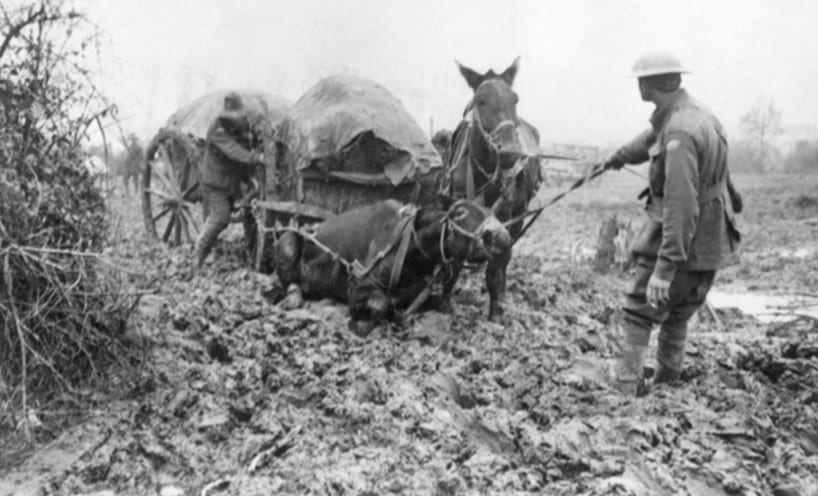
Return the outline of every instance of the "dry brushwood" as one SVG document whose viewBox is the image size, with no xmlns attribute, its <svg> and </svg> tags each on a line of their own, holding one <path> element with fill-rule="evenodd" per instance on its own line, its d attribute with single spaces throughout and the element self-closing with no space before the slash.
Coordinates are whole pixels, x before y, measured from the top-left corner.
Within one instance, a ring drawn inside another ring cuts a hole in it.
<svg viewBox="0 0 818 496">
<path fill-rule="evenodd" d="M 58 0 L 45 0 L 14 8 L 0 5 L 4 25 L 11 27 L 0 36 L 0 241 L 0 405 L 6 406 L 0 414 L 0 429 L 19 428 L 27 434 L 29 426 L 40 425 L 36 408 L 63 393 L 71 393 L 77 386 L 102 375 L 105 365 L 120 355 L 118 341 L 135 300 L 124 293 L 120 276 L 98 256 L 107 235 L 107 212 L 104 198 L 83 164 L 85 156 L 81 144 L 92 124 L 111 115 L 112 108 L 98 93 L 84 67 L 86 52 L 93 53 L 96 35 L 94 26 Z"/>
</svg>

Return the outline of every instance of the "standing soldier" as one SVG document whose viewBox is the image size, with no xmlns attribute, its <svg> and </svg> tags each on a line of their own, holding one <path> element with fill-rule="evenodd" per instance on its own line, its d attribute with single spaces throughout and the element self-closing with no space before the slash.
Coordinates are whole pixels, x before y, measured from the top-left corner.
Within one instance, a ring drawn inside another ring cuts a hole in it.
<svg viewBox="0 0 818 496">
<path fill-rule="evenodd" d="M 196 242 L 195 254 L 200 268 L 218 236 L 230 223 L 234 202 L 242 196 L 241 183 L 251 185 L 249 196 L 258 188 L 254 178 L 256 166 L 263 165 L 263 156 L 261 138 L 256 132 L 254 124 L 239 95 L 233 91 L 224 96 L 224 109 L 211 125 L 206 136 L 207 143 L 201 181 L 203 199 L 205 210 L 208 214 L 205 224 Z"/>
<path fill-rule="evenodd" d="M 642 100 L 654 103 L 656 107 L 650 119 L 651 128 L 617 150 L 605 163 L 607 169 L 620 169 L 625 163 L 636 164 L 649 160 L 649 187 L 640 197 L 647 195 L 646 211 L 649 217 L 631 248 L 636 261 L 636 276 L 624 302 L 624 340 L 616 373 L 616 387 L 626 395 L 635 395 L 642 376 L 645 354 L 653 327 L 659 325 L 657 365 L 653 383 L 676 381 L 680 378 L 689 319 L 704 303 L 718 269 L 735 260 L 740 237 L 733 214 L 741 210 L 740 198 L 731 185 L 727 165 L 728 144 L 722 125 L 715 116 L 681 88 L 681 74 L 688 72 L 676 57 L 666 52 L 648 52 L 634 62 L 632 76 L 637 78 Z"/>
</svg>

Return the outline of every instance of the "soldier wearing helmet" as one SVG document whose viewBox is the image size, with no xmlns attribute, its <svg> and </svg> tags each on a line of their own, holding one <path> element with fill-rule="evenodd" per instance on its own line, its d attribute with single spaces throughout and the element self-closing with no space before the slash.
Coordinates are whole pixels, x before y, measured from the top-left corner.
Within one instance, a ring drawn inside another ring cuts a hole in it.
<svg viewBox="0 0 818 496">
<path fill-rule="evenodd" d="M 205 210 L 208 214 L 205 224 L 196 242 L 195 251 L 198 268 L 202 265 L 219 235 L 229 224 L 235 201 L 242 196 L 241 188 L 242 182 L 250 187 L 249 197 L 257 188 L 254 177 L 255 168 L 263 163 L 262 141 L 252 122 L 253 118 L 245 107 L 239 94 L 231 92 L 224 97 L 223 110 L 210 126 L 206 138 L 207 143 L 202 173 L 201 184 Z"/>
<path fill-rule="evenodd" d="M 681 75 L 688 72 L 675 56 L 666 52 L 648 52 L 639 57 L 634 64 L 631 76 L 637 78 L 641 99 L 655 104 L 655 110 L 650 118 L 650 128 L 620 148 L 604 162 L 607 169 L 619 169 L 625 164 L 636 164 L 649 161 L 649 186 L 640 197 L 646 196 L 647 219 L 631 248 L 636 264 L 635 279 L 626 294 L 623 310 L 624 341 L 621 346 L 622 354 L 616 369 L 616 385 L 624 394 L 635 395 L 642 376 L 644 360 L 653 326 L 660 326 L 654 384 L 680 380 L 689 319 L 704 303 L 718 269 L 735 260 L 740 237 L 734 215 L 741 210 L 740 198 L 732 186 L 727 167 L 728 142 L 721 124 L 713 114 L 681 88 Z"/>
</svg>

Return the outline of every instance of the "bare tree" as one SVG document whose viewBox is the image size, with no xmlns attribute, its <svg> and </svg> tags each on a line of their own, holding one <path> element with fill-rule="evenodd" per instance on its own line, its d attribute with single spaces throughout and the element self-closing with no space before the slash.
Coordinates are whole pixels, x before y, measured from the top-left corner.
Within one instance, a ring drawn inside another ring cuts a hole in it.
<svg viewBox="0 0 818 496">
<path fill-rule="evenodd" d="M 781 113 L 770 100 L 759 98 L 755 105 L 742 116 L 740 122 L 742 133 L 751 146 L 754 164 L 753 168 L 762 171 L 768 170 L 776 151 L 771 140 L 782 132 Z"/>
</svg>

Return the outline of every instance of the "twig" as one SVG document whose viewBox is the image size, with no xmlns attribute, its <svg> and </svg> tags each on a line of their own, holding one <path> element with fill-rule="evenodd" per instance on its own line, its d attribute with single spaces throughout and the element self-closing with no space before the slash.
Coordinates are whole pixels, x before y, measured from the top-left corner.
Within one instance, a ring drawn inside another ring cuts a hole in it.
<svg viewBox="0 0 818 496">
<path fill-rule="evenodd" d="M 705 302 L 704 306 L 712 318 L 716 326 L 717 330 L 721 330 L 725 329 L 725 325 L 721 321 L 716 312 L 714 308 L 709 302 Z"/>
<path fill-rule="evenodd" d="M 229 479 L 223 478 L 218 480 L 204 486 L 201 492 L 201 496 L 208 496 L 208 494 L 211 490 L 215 490 L 220 491 L 226 489 L 230 483 Z"/>
<path fill-rule="evenodd" d="M 20 344 L 21 368 L 22 381 L 21 382 L 22 404 L 22 417 L 24 420 L 24 434 L 27 440 L 31 440 L 28 422 L 27 401 L 27 360 L 25 338 L 22 328 L 22 324 L 17 313 L 16 307 L 11 305 L 11 313 Z M 6 289 L 9 300 L 13 299 L 13 281 L 10 262 L 9 260 L 10 254 L 6 253 L 4 257 L 4 268 Z"/>
</svg>

